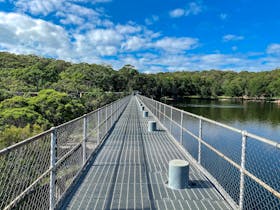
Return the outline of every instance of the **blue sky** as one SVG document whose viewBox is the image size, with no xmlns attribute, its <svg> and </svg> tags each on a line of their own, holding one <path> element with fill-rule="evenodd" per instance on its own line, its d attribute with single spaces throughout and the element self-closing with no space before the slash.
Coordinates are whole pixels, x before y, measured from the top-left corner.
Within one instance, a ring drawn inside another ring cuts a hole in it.
<svg viewBox="0 0 280 210">
<path fill-rule="evenodd" d="M 204 70 L 215 69 L 241 71 L 241 70 L 256 71 L 271 70 L 280 67 L 280 0 L 263 1 L 255 0 L 190 0 L 143 0 L 139 1 L 121 0 L 0 0 L 0 51 L 7 51 L 20 54 L 33 54 L 76 62 L 83 62 L 103 64 L 111 64 L 116 70 L 127 64 L 131 64 L 141 71 L 150 73 L 184 70 Z"/>
</svg>

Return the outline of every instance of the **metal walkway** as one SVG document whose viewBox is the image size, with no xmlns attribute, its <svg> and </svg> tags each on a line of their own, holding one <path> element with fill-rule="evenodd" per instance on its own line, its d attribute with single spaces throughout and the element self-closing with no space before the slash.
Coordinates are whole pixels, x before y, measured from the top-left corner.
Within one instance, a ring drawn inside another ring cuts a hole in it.
<svg viewBox="0 0 280 210">
<path fill-rule="evenodd" d="M 192 166 L 190 168 L 190 187 L 183 190 L 175 190 L 169 189 L 166 185 L 168 170 L 168 162 L 173 159 L 186 159 L 185 155 L 176 145 L 166 132 L 160 126 L 158 131 L 150 133 L 147 130 L 147 122 L 153 117 L 143 118 L 135 97 L 133 97 L 124 112 L 108 137 L 94 159 L 90 162 L 90 166 L 84 173 L 84 175 L 73 188 L 69 196 L 64 200 L 62 209 L 149 209 L 221 209 L 230 209 L 230 206 L 216 189 L 205 177 L 205 176 Z"/>
</svg>

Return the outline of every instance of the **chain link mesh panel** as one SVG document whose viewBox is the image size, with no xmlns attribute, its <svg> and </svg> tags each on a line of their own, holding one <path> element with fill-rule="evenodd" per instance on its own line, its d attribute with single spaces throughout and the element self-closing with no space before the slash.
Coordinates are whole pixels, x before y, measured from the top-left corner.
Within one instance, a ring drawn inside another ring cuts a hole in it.
<svg viewBox="0 0 280 210">
<path fill-rule="evenodd" d="M 50 158 L 50 143 L 49 145 L 50 134 L 48 133 L 41 136 L 35 140 L 27 143 L 23 145 L 10 150 L 5 154 L 0 156 L 0 209 L 2 209 L 6 206 L 18 196 L 29 186 L 37 179 L 49 168 Z"/>
<path fill-rule="evenodd" d="M 60 163 L 56 170 L 55 194 L 56 203 L 60 199 L 63 194 L 69 187 L 73 181 L 78 172 L 82 169 L 83 165 L 82 152 L 82 147 L 80 144 L 65 160 Z"/>
<path fill-rule="evenodd" d="M 83 137 L 83 118 L 81 118 L 73 122 L 65 124 L 65 125 L 57 127 L 56 131 L 57 133 L 57 160 L 59 159 L 68 152 L 72 149 L 79 143 L 82 141 Z"/>
</svg>

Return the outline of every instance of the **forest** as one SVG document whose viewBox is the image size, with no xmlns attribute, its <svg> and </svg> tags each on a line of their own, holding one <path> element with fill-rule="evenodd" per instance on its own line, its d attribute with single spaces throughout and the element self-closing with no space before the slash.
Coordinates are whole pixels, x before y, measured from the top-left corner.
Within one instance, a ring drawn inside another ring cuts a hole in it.
<svg viewBox="0 0 280 210">
<path fill-rule="evenodd" d="M 169 98 L 195 97 L 206 98 L 231 97 L 249 97 L 270 99 L 280 97 L 280 69 L 269 71 L 252 72 L 244 71 L 240 72 L 212 70 L 204 71 L 189 71 L 173 72 L 150 74 L 141 73 L 133 66 L 128 64 L 115 71 L 110 65 L 102 65 L 83 63 L 72 63 L 61 60 L 40 57 L 32 55 L 17 55 L 5 52 L 0 52 L 0 148 L 7 146 L 41 132 L 51 127 L 68 121 L 112 101 L 129 93 L 133 90 L 138 90 L 143 94 L 155 98 L 160 99 L 165 96 Z"/>
</svg>

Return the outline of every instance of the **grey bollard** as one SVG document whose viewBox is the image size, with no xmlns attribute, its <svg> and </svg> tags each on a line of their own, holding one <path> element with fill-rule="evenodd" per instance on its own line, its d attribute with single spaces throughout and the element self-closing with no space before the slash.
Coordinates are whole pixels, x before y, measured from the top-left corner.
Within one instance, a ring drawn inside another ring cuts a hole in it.
<svg viewBox="0 0 280 210">
<path fill-rule="evenodd" d="M 169 173 L 168 184 L 170 188 L 175 189 L 183 189 L 187 187 L 188 186 L 189 174 L 189 164 L 187 161 L 178 159 L 174 159 L 169 162 Z"/>
<path fill-rule="evenodd" d="M 143 117 L 148 117 L 148 112 L 147 111 L 143 111 Z"/>
<path fill-rule="evenodd" d="M 156 131 L 157 127 L 156 129 L 156 122 L 154 121 L 149 121 L 148 124 L 148 130 L 149 132 Z"/>
</svg>

